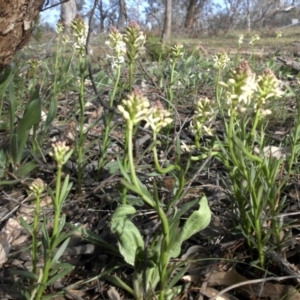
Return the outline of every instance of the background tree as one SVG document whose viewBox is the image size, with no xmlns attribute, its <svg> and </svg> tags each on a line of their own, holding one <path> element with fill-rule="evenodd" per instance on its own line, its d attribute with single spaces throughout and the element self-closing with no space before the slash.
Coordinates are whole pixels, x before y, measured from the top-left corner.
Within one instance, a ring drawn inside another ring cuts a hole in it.
<svg viewBox="0 0 300 300">
<path fill-rule="evenodd" d="M 194 26 L 197 18 L 199 18 L 204 7 L 204 6 L 208 0 L 189 0 L 188 3 L 187 11 L 185 21 L 184 27 L 187 29 L 192 29 Z"/>
<path fill-rule="evenodd" d="M 76 17 L 77 11 L 76 0 L 70 0 L 61 4 L 61 13 L 60 18 L 61 16 L 61 22 L 62 22 L 64 26 L 64 30 L 66 33 L 69 29 L 69 26 L 74 18 Z"/>
<path fill-rule="evenodd" d="M 0 71 L 9 63 L 15 54 L 17 50 L 22 49 L 30 39 L 32 32 L 34 23 L 40 12 L 44 4 L 44 0 L 25 0 L 27 1 L 13 0 L 8 1 L 6 0 L 0 0 Z"/>
<path fill-rule="evenodd" d="M 172 18 L 172 0 L 165 0 L 165 10 L 164 21 L 164 25 L 162 35 L 162 41 L 165 42 L 169 40 L 171 36 Z"/>
<path fill-rule="evenodd" d="M 123 31 L 125 29 L 127 21 L 128 21 L 127 10 L 126 4 L 125 0 L 119 0 L 119 14 L 118 18 L 117 27 L 119 31 Z"/>
</svg>

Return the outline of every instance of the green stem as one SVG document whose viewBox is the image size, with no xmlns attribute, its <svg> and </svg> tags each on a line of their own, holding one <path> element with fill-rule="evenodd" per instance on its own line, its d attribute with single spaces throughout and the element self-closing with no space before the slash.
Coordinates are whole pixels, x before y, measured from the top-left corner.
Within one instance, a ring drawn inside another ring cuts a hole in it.
<svg viewBox="0 0 300 300">
<path fill-rule="evenodd" d="M 131 93 L 133 88 L 134 74 L 134 64 L 132 60 L 129 65 L 129 93 Z"/>
<path fill-rule="evenodd" d="M 111 129 L 110 125 L 114 114 L 110 111 L 105 119 L 105 127 L 104 136 L 102 141 L 101 150 L 100 156 L 98 164 L 98 170 L 100 171 L 102 168 L 104 163 L 104 159 L 106 155 L 109 141 L 109 135 L 111 131 Z M 121 71 L 121 65 L 118 65 L 116 79 L 114 86 L 113 91 L 110 98 L 110 107 L 113 107 L 113 105 L 115 98 L 120 79 Z"/>
<path fill-rule="evenodd" d="M 110 98 L 110 107 L 113 107 L 113 103 L 115 98 L 116 92 L 119 84 L 121 72 L 121 65 L 119 64 L 117 68 L 117 72 L 116 79 L 113 91 Z"/>
<path fill-rule="evenodd" d="M 257 108 L 254 121 L 253 124 L 249 137 L 248 141 L 252 143 L 254 142 L 254 137 L 255 133 L 260 117 L 260 109 L 258 106 Z"/>
<path fill-rule="evenodd" d="M 47 283 L 51 266 L 51 262 L 54 254 L 55 247 L 55 243 L 58 233 L 59 224 L 60 216 L 60 194 L 61 184 L 62 168 L 62 164 L 58 162 L 57 176 L 56 180 L 56 189 L 54 205 L 54 221 L 52 235 L 48 251 L 45 248 L 46 254 L 46 258 L 47 256 L 44 266 L 43 273 L 43 277 L 38 289 L 37 294 L 35 299 L 40 300 L 43 294 L 43 293 L 47 286 Z"/>
<path fill-rule="evenodd" d="M 220 111 L 223 112 L 223 108 L 221 105 L 220 100 L 219 87 L 219 83 L 221 74 L 221 70 L 219 67 L 216 79 L 216 83 L 215 94 L 216 100 L 218 104 Z M 223 113 L 222 114 L 222 115 L 224 119 Z"/>
<path fill-rule="evenodd" d="M 157 152 L 156 144 L 157 138 L 157 136 L 155 132 L 153 132 L 153 149 L 152 147 L 153 153 L 155 166 L 159 173 L 164 174 L 168 173 L 174 170 L 174 169 L 178 169 L 178 166 L 172 165 L 166 168 L 162 168 L 159 163 Z"/>
<path fill-rule="evenodd" d="M 289 160 L 288 166 L 288 170 L 287 177 L 289 178 L 291 174 L 292 168 L 292 167 L 294 163 L 296 152 L 296 148 L 299 142 L 300 128 L 300 100 L 298 97 L 297 102 L 297 118 L 292 139 L 291 148 L 291 154 Z"/>
<path fill-rule="evenodd" d="M 160 259 L 160 274 L 161 288 L 159 296 L 159 300 L 165 300 L 165 291 L 167 283 L 167 268 L 169 261 L 169 249 L 170 239 L 169 230 L 170 232 L 168 220 L 165 213 L 164 212 L 160 206 L 157 206 L 156 209 L 162 223 L 162 230 L 164 238 L 162 242 L 161 256 Z"/>
<path fill-rule="evenodd" d="M 85 111 L 84 100 L 84 73 L 82 65 L 84 63 L 82 57 L 80 57 L 80 92 L 79 96 L 80 112 L 80 119 L 79 138 L 77 150 L 78 152 L 78 161 L 77 159 L 78 167 L 78 192 L 81 193 L 82 182 L 83 170 L 83 147 L 85 139 L 84 126 L 84 115 Z"/>
<path fill-rule="evenodd" d="M 40 203 L 40 195 L 38 194 L 36 198 L 35 212 L 34 216 L 33 231 L 32 250 L 32 261 L 33 267 L 32 271 L 35 275 L 36 274 L 37 266 L 37 244 L 38 226 L 39 221 Z"/>
<path fill-rule="evenodd" d="M 153 207 L 153 202 L 146 196 L 144 194 L 140 187 L 137 177 L 135 169 L 133 153 L 133 125 L 131 121 L 128 121 L 126 130 L 127 134 L 127 149 L 128 161 L 130 172 L 131 177 L 133 184 L 138 190 L 140 194 L 143 198 L 146 203 L 151 207 Z"/>
<path fill-rule="evenodd" d="M 168 90 L 169 98 L 168 107 L 168 111 L 170 108 L 170 103 L 174 104 L 173 103 L 173 97 L 174 99 L 173 93 L 174 75 L 176 63 L 176 62 L 175 58 L 172 64 L 170 80 L 170 85 Z"/>
<path fill-rule="evenodd" d="M 229 125 L 227 133 L 228 139 L 228 144 L 230 155 L 234 165 L 236 166 L 240 165 L 239 164 L 234 151 L 233 139 L 234 127 L 234 120 L 233 111 L 232 109 L 230 116 Z"/>
</svg>

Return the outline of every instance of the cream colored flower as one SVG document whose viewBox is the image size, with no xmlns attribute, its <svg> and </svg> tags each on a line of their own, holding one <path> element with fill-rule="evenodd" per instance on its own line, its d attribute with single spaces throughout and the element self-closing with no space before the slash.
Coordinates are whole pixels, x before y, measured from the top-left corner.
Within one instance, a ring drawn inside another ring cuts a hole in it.
<svg viewBox="0 0 300 300">
<path fill-rule="evenodd" d="M 227 54 L 226 52 L 220 52 L 216 54 L 213 60 L 214 62 L 214 66 L 218 69 L 224 69 L 230 60 L 230 59 Z"/>
<path fill-rule="evenodd" d="M 239 47 L 243 44 L 244 36 L 245 35 L 241 34 L 239 36 L 238 43 Z"/>
<path fill-rule="evenodd" d="M 38 178 L 34 180 L 29 187 L 29 189 L 33 191 L 34 195 L 37 197 L 41 195 L 44 191 L 45 190 L 47 185 L 46 185 L 42 179 Z"/>
<path fill-rule="evenodd" d="M 255 42 L 260 40 L 260 38 L 258 34 L 254 34 L 256 35 L 252 36 L 251 41 L 249 43 L 250 45 L 254 45 Z"/>
</svg>

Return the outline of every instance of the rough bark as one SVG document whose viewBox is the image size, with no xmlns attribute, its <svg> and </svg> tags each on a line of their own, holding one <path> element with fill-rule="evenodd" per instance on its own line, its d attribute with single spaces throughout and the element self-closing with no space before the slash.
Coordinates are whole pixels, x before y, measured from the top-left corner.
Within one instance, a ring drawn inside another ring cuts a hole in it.
<svg viewBox="0 0 300 300">
<path fill-rule="evenodd" d="M 185 28 L 188 29 L 192 29 L 194 25 L 195 21 L 195 19 L 197 4 L 198 0 L 190 0 L 187 10 L 186 20 L 185 21 Z"/>
<path fill-rule="evenodd" d="M 34 22 L 38 15 L 43 5 L 45 0 L 0 0 L 0 71 L 11 61 L 16 52 L 24 47 L 29 40 L 31 36 Z"/>
<path fill-rule="evenodd" d="M 189 0 L 189 6 L 188 4 L 187 12 L 185 20 L 185 25 L 184 25 L 186 29 L 191 29 L 193 28 L 197 17 L 199 17 L 200 14 L 203 9 L 203 8 L 207 1 L 205 0 Z"/>
<path fill-rule="evenodd" d="M 122 32 L 125 29 L 127 20 L 127 11 L 126 4 L 125 0 L 119 0 L 119 15 L 117 23 L 117 26 L 118 30 Z"/>
<path fill-rule="evenodd" d="M 165 0 L 165 11 L 164 22 L 164 26 L 162 36 L 162 41 L 165 42 L 169 40 L 171 35 L 171 30 L 172 22 L 171 24 L 172 18 L 172 0 Z"/>
</svg>

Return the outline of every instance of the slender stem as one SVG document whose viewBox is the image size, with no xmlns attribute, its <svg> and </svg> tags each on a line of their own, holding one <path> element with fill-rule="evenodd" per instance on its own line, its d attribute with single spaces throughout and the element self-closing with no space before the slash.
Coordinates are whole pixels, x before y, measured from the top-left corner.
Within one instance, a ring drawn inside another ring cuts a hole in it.
<svg viewBox="0 0 300 300">
<path fill-rule="evenodd" d="M 174 169 L 178 169 L 178 167 L 179 166 L 171 165 L 166 168 L 162 168 L 159 163 L 158 159 L 157 150 L 156 146 L 157 136 L 155 132 L 153 132 L 153 142 L 154 140 L 152 151 L 153 149 L 153 153 L 155 166 L 159 173 L 164 174 L 168 173 L 174 170 Z"/>
<path fill-rule="evenodd" d="M 101 151 L 99 160 L 98 165 L 99 172 L 102 168 L 104 163 L 104 159 L 106 155 L 109 141 L 109 135 L 111 131 L 111 129 L 110 125 L 113 118 L 113 112 L 109 112 L 105 119 L 105 129 L 101 147 Z M 121 71 L 121 65 L 118 65 L 117 70 L 116 80 L 114 86 L 113 91 L 110 98 L 110 107 L 113 107 L 115 97 L 119 83 L 120 79 Z"/>
<path fill-rule="evenodd" d="M 170 108 L 170 104 L 173 103 L 173 94 L 174 74 L 176 63 L 176 61 L 175 58 L 172 64 L 171 72 L 170 81 L 169 92 L 169 96 L 168 109 Z"/>
<path fill-rule="evenodd" d="M 58 162 L 56 185 L 55 201 L 54 206 L 54 222 L 52 234 L 51 243 L 51 251 L 54 250 L 54 243 L 58 233 L 59 221 L 60 217 L 60 213 L 61 189 L 61 183 L 62 169 L 62 165 L 59 163 Z"/>
<path fill-rule="evenodd" d="M 85 111 L 84 100 L 84 72 L 82 67 L 81 67 L 84 62 L 83 63 L 83 59 L 80 55 L 80 92 L 79 96 L 80 112 L 80 121 L 79 136 L 78 147 L 77 152 L 78 150 L 78 162 L 77 160 L 78 166 L 78 192 L 81 193 L 82 182 L 83 170 L 83 147 L 85 138 L 84 127 L 84 115 Z"/>
<path fill-rule="evenodd" d="M 157 206 L 156 209 L 161 220 L 162 224 L 162 230 L 164 238 L 162 242 L 161 250 L 160 265 L 160 274 L 161 288 L 159 296 L 159 300 L 165 300 L 165 292 L 167 281 L 167 268 L 169 261 L 169 251 L 170 237 L 169 232 L 170 230 L 168 220 L 164 212 L 160 206 Z"/>
<path fill-rule="evenodd" d="M 238 166 L 239 164 L 234 151 L 233 139 L 234 125 L 234 120 L 233 111 L 231 111 L 230 119 L 229 121 L 229 125 L 227 133 L 228 139 L 228 145 L 231 157 L 234 164 L 234 165 Z"/>
<path fill-rule="evenodd" d="M 134 74 L 134 63 L 132 60 L 129 65 L 129 93 L 131 93 L 133 88 Z"/>
<path fill-rule="evenodd" d="M 35 210 L 33 227 L 33 231 L 32 250 L 32 261 L 33 267 L 32 271 L 35 275 L 36 274 L 37 266 L 37 244 L 38 226 L 39 219 L 40 205 L 40 196 L 38 193 L 36 200 Z"/>
<path fill-rule="evenodd" d="M 151 207 L 153 207 L 153 201 L 146 196 L 141 189 L 138 181 L 135 169 L 133 154 L 133 141 L 132 143 L 133 135 L 133 125 L 131 121 L 128 121 L 126 131 L 128 135 L 127 138 L 127 143 L 128 148 L 127 152 L 131 178 L 134 186 L 138 189 L 139 193 L 142 197 L 145 202 Z"/>
<path fill-rule="evenodd" d="M 260 109 L 258 106 L 256 112 L 255 117 L 251 131 L 249 135 L 249 142 L 253 142 L 254 141 L 254 137 L 255 133 L 260 117 Z"/>
<path fill-rule="evenodd" d="M 51 266 L 51 263 L 53 256 L 55 248 L 55 242 L 58 234 L 58 230 L 60 217 L 60 194 L 61 184 L 62 168 L 62 164 L 58 162 L 57 176 L 56 180 L 56 190 L 54 202 L 54 221 L 52 235 L 50 243 L 50 246 L 48 250 L 45 249 L 45 251 L 48 251 L 46 255 L 46 260 L 44 266 L 43 273 L 43 277 L 38 289 L 37 294 L 35 299 L 40 300 L 47 285 L 47 283 Z"/>
<path fill-rule="evenodd" d="M 291 148 L 291 154 L 289 159 L 288 168 L 288 175 L 287 177 L 289 178 L 291 174 L 293 164 L 295 159 L 296 151 L 297 144 L 299 143 L 300 127 L 300 99 L 297 99 L 297 118 L 296 122 L 292 139 Z"/>
<path fill-rule="evenodd" d="M 116 79 L 113 91 L 110 98 L 110 107 L 114 106 L 113 105 L 113 104 L 115 97 L 117 89 L 119 84 L 121 72 L 121 64 L 119 64 L 117 68 L 117 72 Z"/>
</svg>

